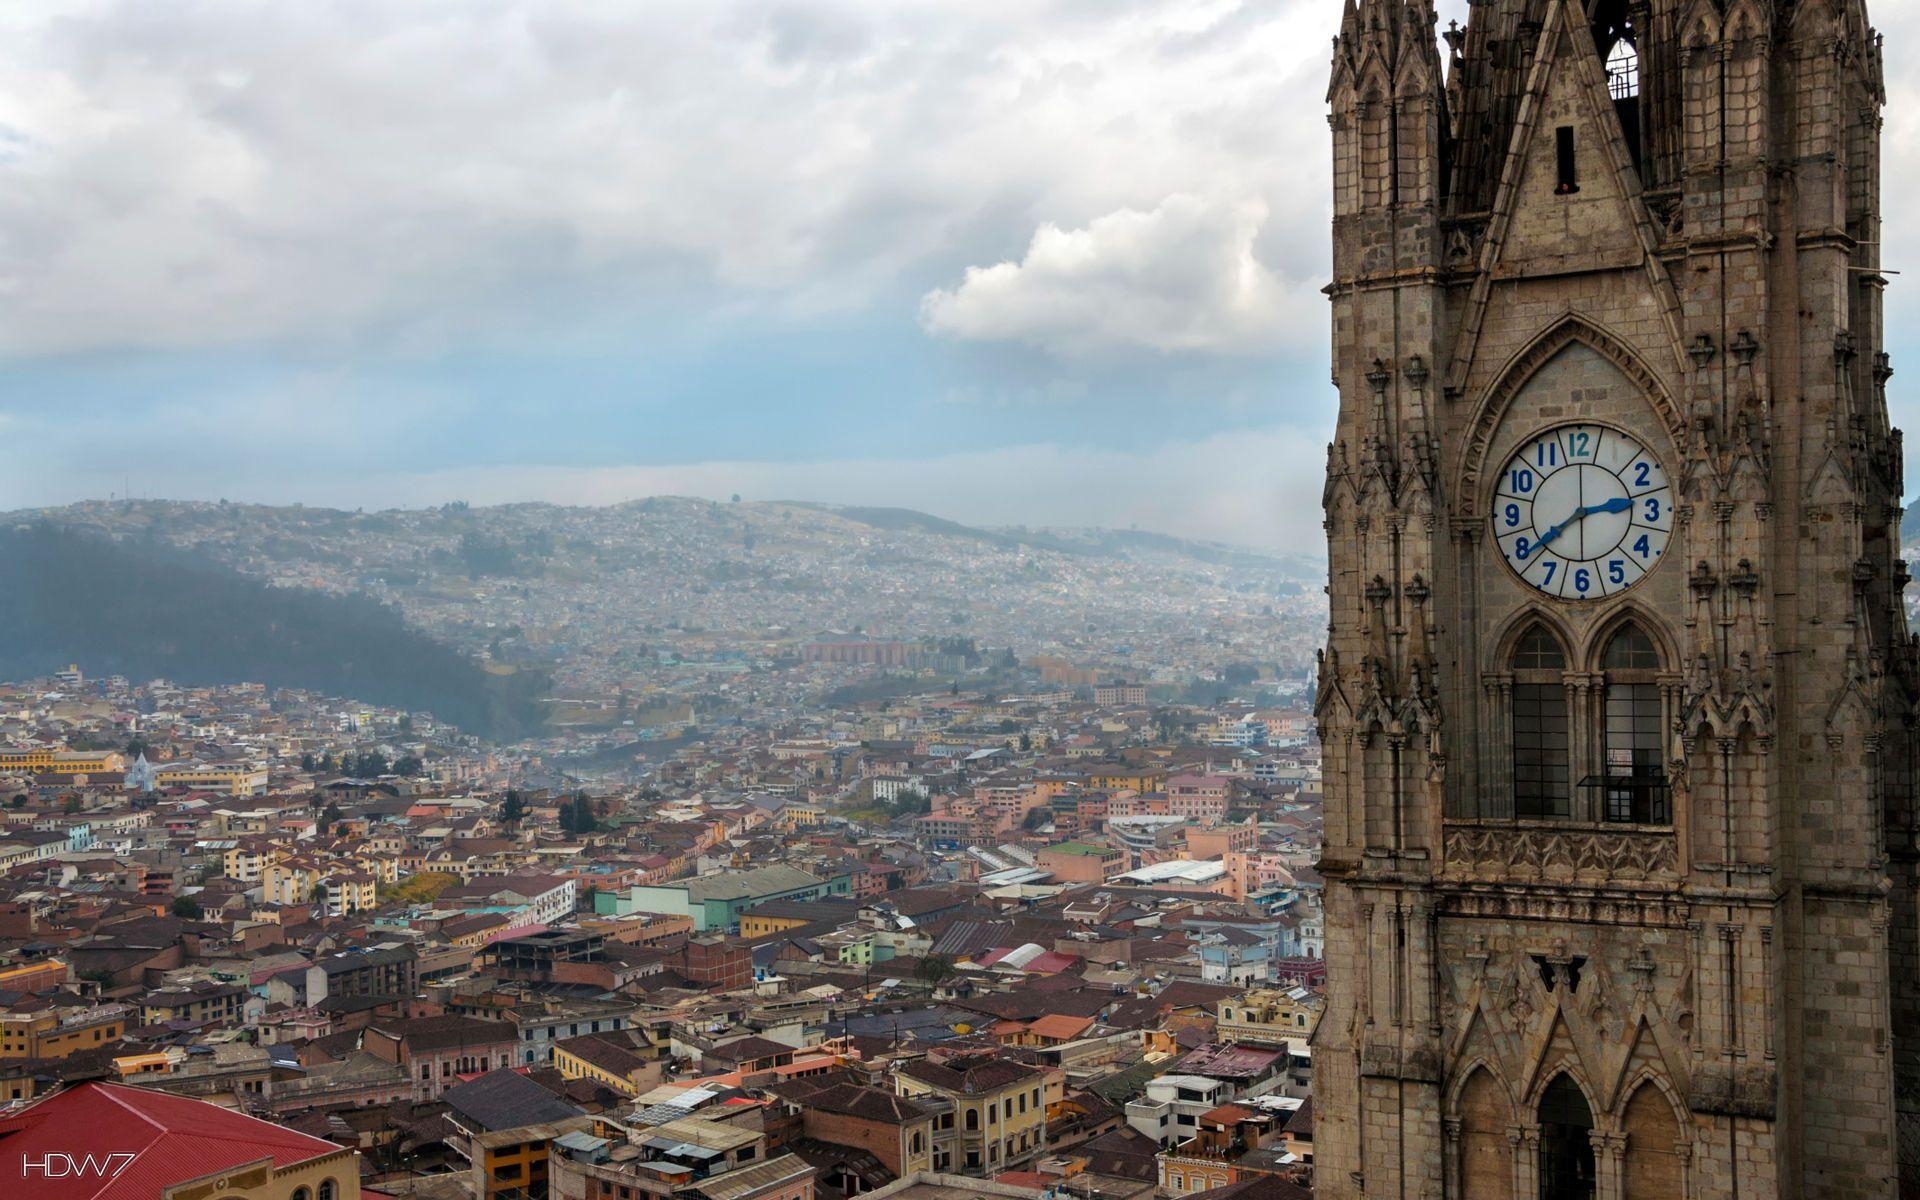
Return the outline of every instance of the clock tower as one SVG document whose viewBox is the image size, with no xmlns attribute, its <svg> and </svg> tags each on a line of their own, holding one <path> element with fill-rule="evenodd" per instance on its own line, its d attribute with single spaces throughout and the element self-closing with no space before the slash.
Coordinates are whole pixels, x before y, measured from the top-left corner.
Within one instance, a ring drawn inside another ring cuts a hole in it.
<svg viewBox="0 0 1920 1200">
<path fill-rule="evenodd" d="M 1526 1200 L 1920 1196 L 1920 944 L 1916 944 L 1916 649 L 1906 627 L 1897 533 L 1903 455 L 1887 416 L 1879 244 L 1881 49 L 1861 0 L 1473 0 L 1467 27 L 1438 31 L 1430 0 L 1345 0 L 1330 82 L 1334 181 L 1333 371 L 1341 402 L 1324 491 L 1332 611 L 1317 700 L 1325 756 L 1328 1008 L 1316 1039 L 1316 1189 L 1331 1198 Z"/>
</svg>

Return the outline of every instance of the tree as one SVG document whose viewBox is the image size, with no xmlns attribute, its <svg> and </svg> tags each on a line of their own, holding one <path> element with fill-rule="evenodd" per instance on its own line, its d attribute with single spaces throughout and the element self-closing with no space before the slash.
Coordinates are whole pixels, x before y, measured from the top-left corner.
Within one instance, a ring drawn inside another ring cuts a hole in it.
<svg viewBox="0 0 1920 1200">
<path fill-rule="evenodd" d="M 1261 672 L 1258 664 L 1246 662 L 1232 662 L 1222 668 L 1220 674 L 1223 681 L 1237 687 L 1243 687 L 1255 681 Z"/>
<path fill-rule="evenodd" d="M 322 819 L 324 823 L 331 826 L 340 822 L 343 814 L 337 803 L 330 800 L 322 812 Z"/>
<path fill-rule="evenodd" d="M 930 798 L 926 792 L 917 788 L 904 788 L 896 793 L 888 808 L 890 815 L 895 818 L 924 815 L 931 811 Z"/>
<path fill-rule="evenodd" d="M 81 811 L 82 803 L 78 795 L 69 795 L 62 800 L 62 812 L 68 814 L 74 814 Z"/>
<path fill-rule="evenodd" d="M 204 915 L 202 907 L 196 900 L 187 896 L 179 896 L 172 903 L 171 910 L 174 916 L 189 920 L 200 920 Z"/>
<path fill-rule="evenodd" d="M 386 757 L 376 749 L 347 757 L 342 762 L 342 771 L 350 777 L 358 779 L 374 779 L 390 773 L 391 767 Z"/>
<path fill-rule="evenodd" d="M 525 814 L 525 806 L 517 790 L 509 789 L 501 808 L 499 818 L 502 824 L 511 825 L 517 825 L 523 818 Z"/>
<path fill-rule="evenodd" d="M 14 795 L 11 801 L 11 807 L 17 810 L 25 808 L 28 802 L 28 797 L 26 793 L 19 793 Z"/>
<path fill-rule="evenodd" d="M 947 955 L 929 954 L 922 959 L 915 971 L 916 978 L 936 987 L 953 977 L 957 972 L 953 958 Z"/>
<path fill-rule="evenodd" d="M 393 774 L 408 778 L 416 777 L 423 772 L 424 766 L 420 758 L 412 754 L 407 754 L 398 759 L 392 766 Z"/>
<path fill-rule="evenodd" d="M 586 834 L 595 831 L 597 827 L 590 802 L 585 792 L 580 792 L 561 805 L 559 816 L 560 826 L 563 832 L 572 835 Z"/>
</svg>

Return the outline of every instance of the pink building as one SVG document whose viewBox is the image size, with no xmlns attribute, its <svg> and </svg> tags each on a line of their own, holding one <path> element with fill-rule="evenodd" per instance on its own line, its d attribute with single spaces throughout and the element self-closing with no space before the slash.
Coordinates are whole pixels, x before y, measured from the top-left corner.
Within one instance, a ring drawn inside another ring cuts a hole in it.
<svg viewBox="0 0 1920 1200">
<path fill-rule="evenodd" d="M 1230 781 L 1224 776 L 1181 775 L 1168 779 L 1166 789 L 1170 814 L 1209 824 L 1216 824 L 1225 820 L 1228 812 Z"/>
</svg>

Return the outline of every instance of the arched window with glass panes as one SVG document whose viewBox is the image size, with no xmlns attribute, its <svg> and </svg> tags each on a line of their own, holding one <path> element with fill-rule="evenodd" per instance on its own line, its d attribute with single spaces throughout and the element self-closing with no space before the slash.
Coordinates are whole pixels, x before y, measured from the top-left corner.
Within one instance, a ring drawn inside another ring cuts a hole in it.
<svg viewBox="0 0 1920 1200">
<path fill-rule="evenodd" d="M 1513 677 L 1511 697 L 1512 775 L 1515 817 L 1535 819 L 1567 819 L 1572 817 L 1570 784 L 1570 725 L 1565 675 L 1568 658 L 1559 640 L 1544 625 L 1534 624 L 1517 641 L 1509 664 Z"/>
<path fill-rule="evenodd" d="M 1671 825 L 1672 817 L 1663 750 L 1665 688 L 1660 678 L 1664 666 L 1659 646 L 1640 623 L 1626 622 L 1606 634 L 1591 665 L 1596 674 L 1573 673 L 1566 644 L 1546 622 L 1535 622 L 1514 641 L 1507 659 L 1508 779 L 1511 789 L 1511 815 L 1518 819 L 1589 823 Z"/>
<path fill-rule="evenodd" d="M 1672 823 L 1670 797 L 1664 770 L 1662 689 L 1658 678 L 1663 664 L 1655 642 L 1638 624 L 1627 623 L 1614 632 L 1605 644 L 1600 660 L 1603 682 L 1599 770 L 1585 782 L 1598 798 L 1597 818 L 1605 822 L 1664 825 Z"/>
</svg>

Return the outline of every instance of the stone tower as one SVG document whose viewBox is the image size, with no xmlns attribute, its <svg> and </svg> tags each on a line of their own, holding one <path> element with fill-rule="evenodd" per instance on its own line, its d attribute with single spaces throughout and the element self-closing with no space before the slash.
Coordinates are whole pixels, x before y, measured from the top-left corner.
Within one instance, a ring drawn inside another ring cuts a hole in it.
<svg viewBox="0 0 1920 1200">
<path fill-rule="evenodd" d="M 1903 454 L 1886 415 L 1879 238 L 1881 51 L 1861 0 L 1473 0 L 1468 27 L 1437 34 L 1431 0 L 1347 0 L 1334 49 L 1330 97 L 1334 171 L 1333 371 L 1341 402 L 1325 487 L 1332 615 L 1317 699 L 1326 766 L 1327 952 L 1332 1000 L 1316 1041 L 1317 1187 L 1326 1196 L 1480 1200 L 1920 1196 L 1920 948 L 1916 948 L 1915 647 L 1906 630 L 1897 532 Z"/>
</svg>

